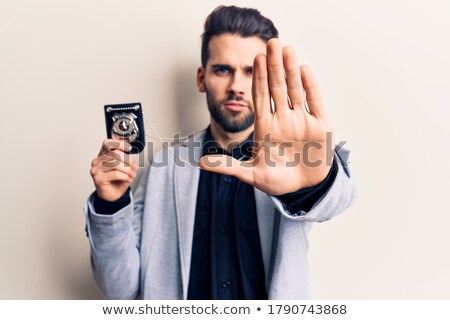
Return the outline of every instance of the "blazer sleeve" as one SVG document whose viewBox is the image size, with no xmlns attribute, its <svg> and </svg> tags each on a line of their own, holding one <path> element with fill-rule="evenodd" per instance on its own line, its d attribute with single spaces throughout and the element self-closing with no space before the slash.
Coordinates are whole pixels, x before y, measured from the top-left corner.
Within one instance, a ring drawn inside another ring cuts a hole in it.
<svg viewBox="0 0 450 320">
<path fill-rule="evenodd" d="M 104 297 L 107 299 L 133 299 L 138 297 L 140 293 L 140 252 L 141 225 L 145 195 L 145 191 L 150 167 L 148 167 L 142 177 L 138 188 L 134 196 L 130 193 L 131 201 L 132 202 L 115 213 L 110 215 L 98 214 L 95 210 L 93 204 L 94 193 L 89 197 L 87 202 L 84 207 L 86 219 L 86 225 L 91 251 L 91 265 L 94 281 Z"/>
<path fill-rule="evenodd" d="M 356 198 L 357 194 L 357 190 L 355 180 L 351 174 L 348 166 L 349 150 L 342 148 L 335 152 L 336 163 L 338 164 L 336 177 L 333 183 L 325 194 L 320 198 L 316 202 L 308 212 L 303 211 L 295 212 L 290 212 L 286 210 L 285 206 L 279 199 L 274 196 L 269 196 L 271 200 L 280 213 L 285 217 L 292 220 L 299 220 L 311 222 L 320 222 L 328 220 L 347 209 L 353 202 Z"/>
</svg>

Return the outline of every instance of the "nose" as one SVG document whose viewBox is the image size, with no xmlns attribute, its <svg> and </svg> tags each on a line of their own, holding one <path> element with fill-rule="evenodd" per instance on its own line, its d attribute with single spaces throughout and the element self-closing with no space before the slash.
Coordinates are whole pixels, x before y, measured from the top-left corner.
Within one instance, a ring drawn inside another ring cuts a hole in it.
<svg viewBox="0 0 450 320">
<path fill-rule="evenodd" d="M 239 72 L 235 72 L 231 78 L 230 77 L 230 81 L 227 92 L 229 94 L 233 94 L 242 96 L 245 95 L 246 91 L 246 87 L 249 85 L 248 80 L 243 74 Z"/>
</svg>

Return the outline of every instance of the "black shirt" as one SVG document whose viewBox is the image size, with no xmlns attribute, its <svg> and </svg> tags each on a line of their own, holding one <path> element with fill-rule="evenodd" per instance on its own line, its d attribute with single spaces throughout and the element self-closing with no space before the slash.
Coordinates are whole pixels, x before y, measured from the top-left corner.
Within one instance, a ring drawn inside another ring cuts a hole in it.
<svg viewBox="0 0 450 320">
<path fill-rule="evenodd" d="M 202 170 L 199 181 L 192 253 L 188 295 L 188 299 L 267 299 L 267 294 L 265 288 L 265 277 L 258 231 L 255 200 L 253 187 L 232 176 L 224 175 Z M 203 145 L 202 155 L 215 154 L 229 154 L 224 150 L 219 148 L 213 139 L 208 127 Z M 237 159 L 247 160 L 251 154 L 252 139 L 250 138 L 233 149 L 231 155 Z"/>
</svg>

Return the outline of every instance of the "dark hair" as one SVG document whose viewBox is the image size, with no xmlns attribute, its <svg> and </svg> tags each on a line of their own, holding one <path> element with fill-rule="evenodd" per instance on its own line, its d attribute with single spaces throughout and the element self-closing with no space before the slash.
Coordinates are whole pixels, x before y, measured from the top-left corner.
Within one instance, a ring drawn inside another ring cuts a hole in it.
<svg viewBox="0 0 450 320">
<path fill-rule="evenodd" d="M 234 6 L 219 6 L 208 16 L 205 22 L 204 29 L 202 36 L 201 61 L 204 68 L 209 58 L 209 43 L 212 37 L 226 33 L 235 34 L 245 37 L 257 36 L 267 43 L 272 38 L 278 38 L 278 32 L 271 20 L 261 15 L 261 14 L 258 10 L 249 8 L 242 8 Z"/>
</svg>

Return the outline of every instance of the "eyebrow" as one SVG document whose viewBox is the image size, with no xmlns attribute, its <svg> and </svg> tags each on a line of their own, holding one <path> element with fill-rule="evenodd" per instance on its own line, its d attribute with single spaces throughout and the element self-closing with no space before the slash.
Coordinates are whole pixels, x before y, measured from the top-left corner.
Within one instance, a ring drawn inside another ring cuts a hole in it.
<svg viewBox="0 0 450 320">
<path fill-rule="evenodd" d="M 214 64 L 210 67 L 213 69 L 226 68 L 232 70 L 234 70 L 235 69 L 231 66 L 227 64 Z M 253 70 L 253 66 L 251 65 L 247 66 L 246 65 L 243 69 L 247 71 L 251 71 Z"/>
<path fill-rule="evenodd" d="M 211 68 L 216 69 L 220 68 L 224 68 L 233 69 L 230 65 L 226 64 L 215 64 L 211 66 Z"/>
</svg>

